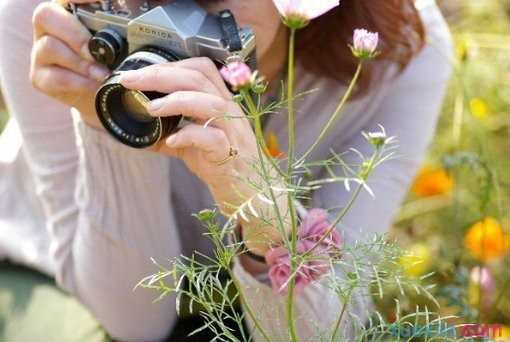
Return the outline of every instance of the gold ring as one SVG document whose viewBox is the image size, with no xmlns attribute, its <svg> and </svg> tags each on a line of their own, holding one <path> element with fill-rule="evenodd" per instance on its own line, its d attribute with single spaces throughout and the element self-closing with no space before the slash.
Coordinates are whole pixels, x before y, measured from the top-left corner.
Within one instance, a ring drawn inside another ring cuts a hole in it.
<svg viewBox="0 0 510 342">
<path fill-rule="evenodd" d="M 231 146 L 230 145 L 228 156 L 222 160 L 216 162 L 216 165 L 220 166 L 235 158 L 239 153 L 239 151 Z"/>
</svg>

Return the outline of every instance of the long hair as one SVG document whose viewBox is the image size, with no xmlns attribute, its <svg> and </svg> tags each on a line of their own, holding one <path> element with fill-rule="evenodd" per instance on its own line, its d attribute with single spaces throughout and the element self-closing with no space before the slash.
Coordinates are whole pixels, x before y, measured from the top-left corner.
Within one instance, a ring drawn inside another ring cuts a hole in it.
<svg viewBox="0 0 510 342">
<path fill-rule="evenodd" d="M 340 6 L 313 21 L 297 35 L 296 47 L 297 55 L 301 64 L 307 71 L 343 82 L 348 82 L 355 71 L 358 61 L 354 58 L 348 45 L 352 43 L 353 29 L 362 28 L 379 33 L 380 41 L 379 48 L 380 54 L 377 59 L 393 62 L 403 69 L 422 48 L 425 41 L 425 30 L 413 0 L 342 0 Z M 366 92 L 369 88 L 375 74 L 375 63 L 366 63 L 358 87 L 358 94 Z"/>
</svg>

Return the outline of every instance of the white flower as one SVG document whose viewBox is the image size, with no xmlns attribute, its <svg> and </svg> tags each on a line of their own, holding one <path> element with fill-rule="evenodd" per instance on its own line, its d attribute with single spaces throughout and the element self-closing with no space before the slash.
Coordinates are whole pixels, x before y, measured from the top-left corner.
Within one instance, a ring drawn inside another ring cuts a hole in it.
<svg viewBox="0 0 510 342">
<path fill-rule="evenodd" d="M 280 14 L 284 19 L 285 24 L 293 28 L 303 28 L 311 20 L 322 15 L 335 7 L 339 6 L 340 0 L 273 0 L 274 3 Z"/>
</svg>

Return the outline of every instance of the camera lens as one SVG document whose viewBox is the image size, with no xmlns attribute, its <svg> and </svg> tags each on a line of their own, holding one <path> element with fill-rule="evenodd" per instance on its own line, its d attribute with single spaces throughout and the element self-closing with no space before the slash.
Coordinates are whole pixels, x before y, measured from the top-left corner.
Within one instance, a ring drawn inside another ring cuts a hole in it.
<svg viewBox="0 0 510 342">
<path fill-rule="evenodd" d="M 126 109 L 126 114 L 132 119 L 136 121 L 143 122 L 147 123 L 152 121 L 153 117 L 152 118 L 146 109 L 146 106 L 150 101 L 142 92 L 130 90 L 126 90 L 121 95 L 121 102 L 122 106 Z"/>
<path fill-rule="evenodd" d="M 156 92 L 145 92 L 127 89 L 120 84 L 120 75 L 122 71 L 135 70 L 149 65 L 179 60 L 174 56 L 158 49 L 146 48 L 127 57 L 101 87 L 96 95 L 96 109 L 100 120 L 109 133 L 122 143 L 137 148 L 142 148 L 150 146 L 174 132 L 182 121 L 182 116 L 160 117 L 151 116 L 147 110 L 148 103 L 152 100 L 167 95 Z"/>
</svg>

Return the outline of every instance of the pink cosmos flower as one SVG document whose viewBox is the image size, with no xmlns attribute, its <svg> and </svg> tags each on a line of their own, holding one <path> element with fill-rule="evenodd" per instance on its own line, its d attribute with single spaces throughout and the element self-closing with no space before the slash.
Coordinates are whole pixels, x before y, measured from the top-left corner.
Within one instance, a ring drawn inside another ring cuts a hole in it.
<svg viewBox="0 0 510 342">
<path fill-rule="evenodd" d="M 340 236 L 337 230 L 333 230 L 317 247 L 313 248 L 330 227 L 327 217 L 327 213 L 321 209 L 312 209 L 305 218 L 299 227 L 297 249 L 297 253 L 302 255 L 314 248 L 311 254 L 311 258 L 307 261 L 299 265 L 295 277 L 295 289 L 298 294 L 301 291 L 309 284 L 317 280 L 329 271 L 329 267 L 330 253 L 337 250 L 340 246 Z M 283 247 L 277 247 L 268 251 L 265 256 L 266 262 L 270 267 L 268 274 L 274 293 L 286 294 L 291 275 L 291 263 L 289 251 Z"/>
<path fill-rule="evenodd" d="M 284 22 L 289 26 L 295 28 L 300 28 L 305 26 L 311 20 L 324 14 L 333 8 L 338 6 L 341 0 L 273 0 L 274 3 L 280 14 L 284 18 Z"/>
<path fill-rule="evenodd" d="M 314 208 L 308 212 L 308 214 L 301 223 L 298 234 L 299 239 L 303 240 L 304 239 L 315 242 L 318 242 L 322 237 L 331 227 L 331 226 L 328 220 L 328 214 L 324 209 Z M 333 248 L 340 248 L 341 241 L 339 232 L 335 229 L 326 236 L 326 238 L 322 240 L 321 244 L 324 245 L 323 247 L 328 249 Z"/>
<path fill-rule="evenodd" d="M 268 274 L 274 292 L 280 294 L 286 294 L 291 275 L 291 264 L 289 252 L 286 248 L 282 247 L 274 248 L 267 252 L 265 257 L 267 262 L 270 267 Z M 308 284 L 313 281 L 305 268 L 299 267 L 296 276 L 295 286 L 296 292 L 300 291 Z"/>
<path fill-rule="evenodd" d="M 365 59 L 374 58 L 377 54 L 376 50 L 379 42 L 379 34 L 376 32 L 370 32 L 365 29 L 355 29 L 353 36 L 353 46 L 351 47 L 353 54 L 358 58 Z"/>
<path fill-rule="evenodd" d="M 253 74 L 249 67 L 243 62 L 236 61 L 228 64 L 221 68 L 220 73 L 226 82 L 230 84 L 234 90 L 239 90 L 252 84 Z"/>
</svg>

